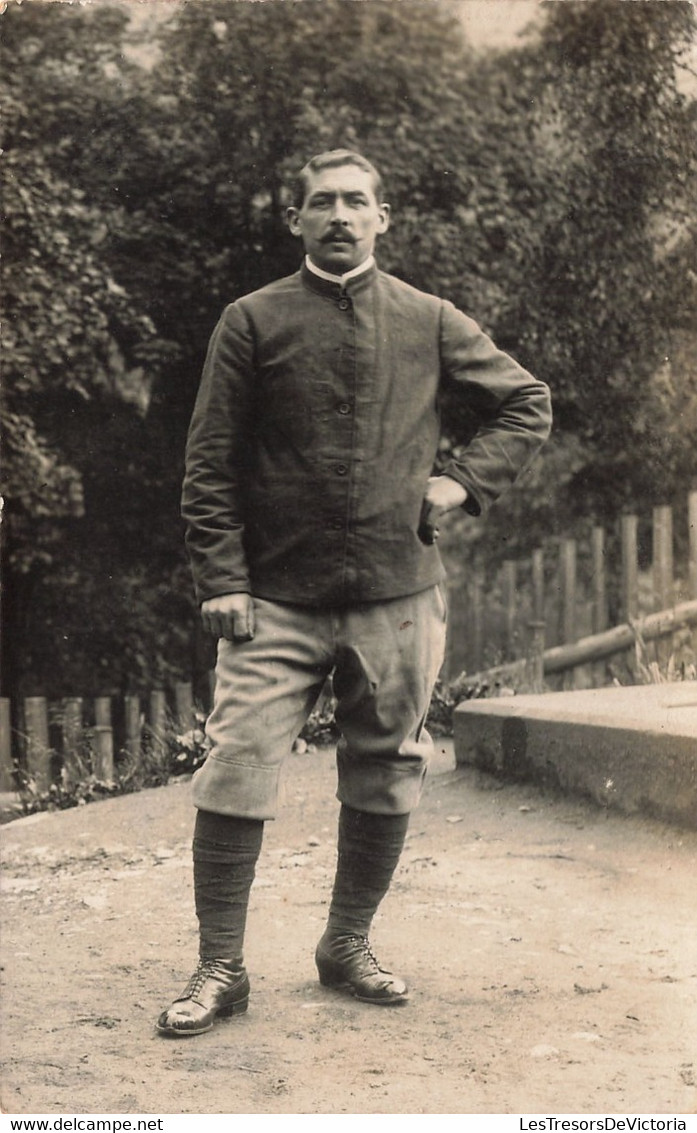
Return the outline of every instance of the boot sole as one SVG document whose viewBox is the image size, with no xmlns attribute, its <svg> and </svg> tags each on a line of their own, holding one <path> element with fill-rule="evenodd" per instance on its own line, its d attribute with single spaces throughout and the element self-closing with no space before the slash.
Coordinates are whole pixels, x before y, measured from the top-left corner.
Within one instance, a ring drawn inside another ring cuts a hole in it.
<svg viewBox="0 0 697 1133">
<path fill-rule="evenodd" d="M 247 1012 L 248 1006 L 248 997 L 244 999 L 223 1007 L 217 1011 L 209 1023 L 203 1026 L 187 1028 L 167 1027 L 156 1023 L 156 1030 L 163 1036 L 175 1038 L 182 1038 L 193 1037 L 207 1032 L 212 1029 L 216 1019 L 229 1017 Z"/>
<path fill-rule="evenodd" d="M 382 998 L 363 995 L 338 971 L 331 965 L 321 967 L 317 965 L 320 985 L 335 990 L 347 990 L 359 1001 L 381 1006 L 397 1006 L 408 1001 L 409 991 L 387 998 Z"/>
</svg>

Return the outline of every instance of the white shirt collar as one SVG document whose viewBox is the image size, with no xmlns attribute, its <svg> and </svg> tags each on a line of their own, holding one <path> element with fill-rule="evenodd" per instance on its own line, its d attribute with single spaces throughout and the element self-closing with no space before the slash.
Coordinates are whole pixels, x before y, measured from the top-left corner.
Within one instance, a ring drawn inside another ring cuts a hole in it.
<svg viewBox="0 0 697 1133">
<path fill-rule="evenodd" d="M 343 286 L 347 281 L 365 272 L 375 264 L 375 257 L 371 254 L 368 258 L 359 265 L 342 275 L 338 275 L 327 272 L 317 266 L 313 263 L 308 255 L 305 256 L 305 263 L 309 271 L 321 278 L 327 281 L 339 284 Z"/>
</svg>

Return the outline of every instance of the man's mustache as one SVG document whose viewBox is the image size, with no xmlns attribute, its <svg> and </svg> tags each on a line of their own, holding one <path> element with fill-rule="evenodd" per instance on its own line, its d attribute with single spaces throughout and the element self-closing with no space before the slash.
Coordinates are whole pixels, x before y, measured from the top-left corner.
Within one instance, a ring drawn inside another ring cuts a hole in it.
<svg viewBox="0 0 697 1133">
<path fill-rule="evenodd" d="M 320 242 L 323 243 L 332 243 L 338 240 L 352 244 L 356 242 L 354 237 L 349 233 L 341 229 L 333 229 L 322 238 Z"/>
</svg>

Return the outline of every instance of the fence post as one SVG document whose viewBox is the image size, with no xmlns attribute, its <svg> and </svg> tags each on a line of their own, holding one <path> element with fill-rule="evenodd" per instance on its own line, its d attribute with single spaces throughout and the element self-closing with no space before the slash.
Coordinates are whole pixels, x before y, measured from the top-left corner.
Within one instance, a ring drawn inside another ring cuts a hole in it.
<svg viewBox="0 0 697 1133">
<path fill-rule="evenodd" d="M 592 531 L 593 613 L 592 622 L 592 633 L 598 633 L 608 628 L 608 614 L 605 549 L 605 529 L 599 526 L 595 526 Z"/>
<path fill-rule="evenodd" d="M 532 617 L 534 622 L 545 622 L 545 589 L 544 566 L 544 552 L 542 548 L 538 548 L 533 551 L 531 565 L 532 587 Z"/>
<path fill-rule="evenodd" d="M 483 588 L 480 576 L 476 573 L 471 580 L 471 614 L 472 620 L 471 624 L 472 654 L 472 671 L 479 672 L 483 664 Z"/>
<path fill-rule="evenodd" d="M 629 514 L 624 514 L 621 519 L 621 551 L 622 573 L 622 619 L 627 623 L 637 618 L 638 614 L 638 516 Z"/>
<path fill-rule="evenodd" d="M 47 790 L 52 781 L 52 754 L 49 742 L 48 713 L 46 697 L 27 697 L 24 701 L 24 713 L 26 740 L 26 768 L 28 773 L 35 782 L 37 790 L 41 792 Z"/>
<path fill-rule="evenodd" d="M 563 539 L 560 548 L 560 579 L 562 599 L 562 622 L 561 627 L 563 644 L 573 643 L 576 639 L 576 576 L 577 550 L 576 541 L 572 539 Z"/>
<path fill-rule="evenodd" d="M 673 553 L 673 533 L 672 508 L 665 506 L 658 506 L 653 509 L 653 585 L 654 607 L 656 612 L 674 606 Z"/>
<path fill-rule="evenodd" d="M 517 563 L 513 560 L 505 560 L 503 566 L 503 581 L 504 629 L 505 660 L 510 661 L 514 660 L 516 635 L 516 619 L 517 605 L 516 600 L 517 578 Z"/>
<path fill-rule="evenodd" d="M 64 778 L 67 783 L 74 783 L 79 781 L 83 776 L 81 764 L 84 752 L 83 705 L 82 698 L 73 698 L 64 699 L 62 710 L 62 739 L 63 773 Z"/>
<path fill-rule="evenodd" d="M 562 539 L 560 547 L 561 624 L 561 635 L 563 644 L 570 644 L 575 642 L 577 638 L 576 609 L 577 589 L 577 545 L 575 539 Z M 565 689 L 574 689 L 576 682 L 575 674 L 573 669 L 563 677 L 563 685 Z"/>
<path fill-rule="evenodd" d="M 593 594 L 592 611 L 592 633 L 597 634 L 608 628 L 608 614 L 605 529 L 600 526 L 594 526 L 592 530 L 592 590 Z M 592 667 L 592 679 L 594 687 L 601 687 L 605 684 L 606 666 L 604 662 L 597 662 Z"/>
<path fill-rule="evenodd" d="M 666 505 L 653 508 L 653 540 L 652 569 L 653 603 L 656 612 L 675 606 L 674 587 L 673 544 L 673 522 L 672 509 Z M 655 644 L 655 655 L 659 666 L 667 665 L 672 653 L 673 640 L 671 636 L 657 640 Z"/>
<path fill-rule="evenodd" d="M 530 642 L 528 648 L 527 660 L 528 680 L 529 692 L 540 693 L 545 690 L 544 673 L 545 621 L 533 620 L 527 624 L 530 631 Z"/>
<path fill-rule="evenodd" d="M 150 695 L 149 701 L 148 728 L 150 734 L 152 748 L 156 753 L 161 754 L 164 748 L 167 724 L 167 710 L 166 695 L 163 690 L 153 690 Z"/>
<path fill-rule="evenodd" d="M 138 761 L 141 754 L 142 722 L 140 700 L 138 695 L 125 695 L 124 700 L 124 725 L 125 735 L 124 739 L 125 749 L 131 759 Z"/>
<path fill-rule="evenodd" d="M 11 730 L 11 707 L 10 700 L 6 698 L 0 698 L 0 790 L 9 792 L 17 789 L 13 773 L 14 769 L 12 757 Z"/>
<path fill-rule="evenodd" d="M 111 698 L 107 696 L 94 698 L 94 707 L 95 723 L 101 727 L 112 727 L 112 711 Z"/>
<path fill-rule="evenodd" d="M 688 498 L 689 564 L 688 569 L 690 584 L 689 598 L 693 599 L 697 599 L 697 490 L 689 493 Z"/>
<path fill-rule="evenodd" d="M 185 730 L 189 729 L 192 725 L 193 721 L 193 692 L 191 682 L 177 682 L 175 685 L 175 703 L 176 723 L 178 728 Z"/>
<path fill-rule="evenodd" d="M 95 724 L 93 731 L 93 771 L 98 780 L 109 783 L 113 782 L 114 772 L 114 752 L 111 697 L 99 697 L 94 700 Z"/>
<path fill-rule="evenodd" d="M 463 671 L 468 669 L 470 660 L 470 606 L 468 590 L 465 584 L 453 582 L 448 588 L 448 599 L 449 611 L 447 631 L 447 649 L 443 675 L 445 681 L 451 681 Z"/>
</svg>

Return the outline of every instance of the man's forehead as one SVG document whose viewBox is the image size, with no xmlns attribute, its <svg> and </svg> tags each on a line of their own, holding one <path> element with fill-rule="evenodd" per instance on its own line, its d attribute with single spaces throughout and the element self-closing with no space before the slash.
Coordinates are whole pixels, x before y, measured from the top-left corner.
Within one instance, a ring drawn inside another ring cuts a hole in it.
<svg viewBox="0 0 697 1133">
<path fill-rule="evenodd" d="M 374 180 L 371 173 L 355 165 L 347 164 L 339 166 L 326 168 L 318 171 L 308 171 L 308 196 L 318 192 L 344 193 L 349 192 L 363 192 L 375 196 Z"/>
</svg>

